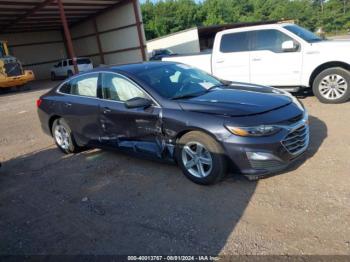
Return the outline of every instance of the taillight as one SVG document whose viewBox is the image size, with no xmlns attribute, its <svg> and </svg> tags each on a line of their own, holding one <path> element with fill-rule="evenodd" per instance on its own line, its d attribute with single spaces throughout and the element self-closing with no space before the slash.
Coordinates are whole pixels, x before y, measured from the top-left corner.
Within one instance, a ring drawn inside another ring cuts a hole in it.
<svg viewBox="0 0 350 262">
<path fill-rule="evenodd" d="M 38 98 L 40 99 L 37 99 L 36 103 L 37 107 L 41 107 L 40 106 L 42 103 L 42 99 Z"/>
</svg>

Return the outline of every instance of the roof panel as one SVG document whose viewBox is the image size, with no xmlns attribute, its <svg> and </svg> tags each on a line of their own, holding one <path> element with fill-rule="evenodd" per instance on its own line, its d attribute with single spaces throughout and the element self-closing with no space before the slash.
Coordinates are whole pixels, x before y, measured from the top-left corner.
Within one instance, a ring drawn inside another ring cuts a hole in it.
<svg viewBox="0 0 350 262">
<path fill-rule="evenodd" d="M 0 0 L 0 33 L 20 32 L 21 30 L 26 31 L 37 31 L 42 30 L 45 28 L 60 30 L 61 28 L 60 16 L 57 4 L 54 0 L 16 0 L 10 1 Z M 67 20 L 69 25 L 75 24 L 104 11 L 126 0 L 62 0 Z"/>
</svg>

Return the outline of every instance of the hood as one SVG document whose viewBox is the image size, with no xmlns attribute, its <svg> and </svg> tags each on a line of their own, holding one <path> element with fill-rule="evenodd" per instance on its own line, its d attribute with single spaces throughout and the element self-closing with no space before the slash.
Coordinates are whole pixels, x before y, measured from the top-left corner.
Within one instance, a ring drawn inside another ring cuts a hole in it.
<svg viewBox="0 0 350 262">
<path fill-rule="evenodd" d="M 288 105 L 292 103 L 292 99 L 276 89 L 268 87 L 262 86 L 238 83 L 233 83 L 230 87 L 218 88 L 214 89 L 203 95 L 189 99 L 179 100 L 179 103 L 183 110 L 212 114 L 232 116 L 246 116 L 265 113 Z"/>
<path fill-rule="evenodd" d="M 339 48 L 346 48 L 348 52 L 348 50 L 350 47 L 350 40 L 326 40 L 322 41 L 313 43 L 311 44 L 315 47 L 317 47 L 322 49 L 335 48 L 337 49 L 333 49 L 333 51 L 338 49 Z"/>
</svg>

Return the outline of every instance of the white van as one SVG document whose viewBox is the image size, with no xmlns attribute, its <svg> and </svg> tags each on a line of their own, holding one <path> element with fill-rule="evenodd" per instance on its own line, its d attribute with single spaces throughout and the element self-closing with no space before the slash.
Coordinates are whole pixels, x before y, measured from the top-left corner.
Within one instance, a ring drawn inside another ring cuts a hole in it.
<svg viewBox="0 0 350 262">
<path fill-rule="evenodd" d="M 55 80 L 58 78 L 64 78 L 72 76 L 74 71 L 74 68 L 72 59 L 66 59 L 60 61 L 51 68 L 51 80 Z M 88 58 L 82 58 L 77 58 L 77 64 L 79 72 L 85 72 L 93 69 L 93 65 L 92 61 Z"/>
</svg>

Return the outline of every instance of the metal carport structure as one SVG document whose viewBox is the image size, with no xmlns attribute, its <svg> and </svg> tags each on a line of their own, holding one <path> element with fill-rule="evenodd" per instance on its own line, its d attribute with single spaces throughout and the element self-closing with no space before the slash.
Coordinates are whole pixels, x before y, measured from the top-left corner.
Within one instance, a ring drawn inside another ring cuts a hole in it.
<svg viewBox="0 0 350 262">
<path fill-rule="evenodd" d="M 63 42 L 66 55 L 70 58 L 76 58 L 76 56 L 86 56 L 95 58 L 101 64 L 110 63 L 117 59 L 105 59 L 109 56 L 133 51 L 137 51 L 138 55 L 133 54 L 133 60 L 146 60 L 145 41 L 139 4 L 137 0 L 22 0 L 6 1 L 0 0 L 0 38 L 7 38 L 14 39 L 16 43 L 9 42 L 9 46 L 20 51 L 13 53 L 21 60 L 25 59 L 31 51 L 30 46 L 37 45 L 52 45 L 51 51 L 46 52 L 48 55 L 56 50 L 53 45 Z M 55 59 L 44 61 L 39 58 L 40 62 L 35 63 L 28 58 L 25 64 L 27 67 L 53 63 Z M 60 32 L 61 39 L 55 38 L 42 41 L 40 36 L 49 35 L 52 32 Z M 111 48 L 111 46 L 118 46 L 117 41 L 126 42 L 119 48 Z M 19 41 L 22 35 L 27 37 L 27 41 Z M 116 33 L 123 31 L 124 36 L 120 33 L 118 37 Z M 128 37 L 133 40 L 127 43 Z M 119 13 L 112 10 L 118 10 L 122 9 Z M 86 49 L 85 53 L 79 50 Z M 36 35 L 37 40 L 33 40 Z M 128 21 L 130 17 L 134 17 Z"/>
</svg>

